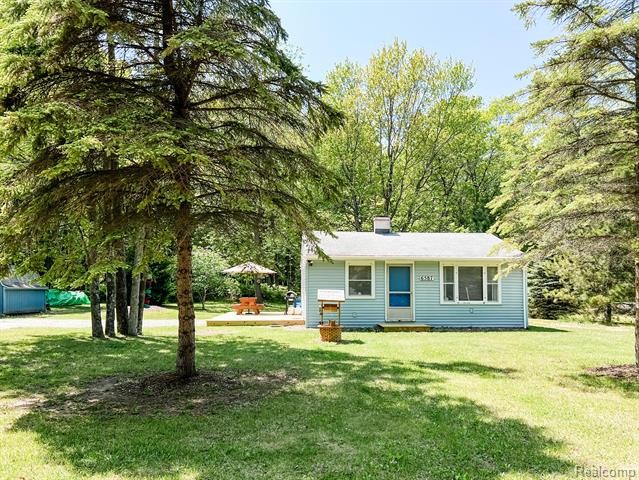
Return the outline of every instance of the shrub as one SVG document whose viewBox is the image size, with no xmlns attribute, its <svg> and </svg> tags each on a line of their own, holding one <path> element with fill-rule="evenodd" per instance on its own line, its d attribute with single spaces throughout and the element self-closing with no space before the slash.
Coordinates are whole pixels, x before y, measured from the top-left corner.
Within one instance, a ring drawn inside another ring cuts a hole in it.
<svg viewBox="0 0 639 480">
<path fill-rule="evenodd" d="M 282 285 L 274 285 L 262 284 L 262 293 L 265 301 L 273 301 L 282 302 L 284 299 L 284 297 L 288 290 L 286 286 Z"/>
</svg>

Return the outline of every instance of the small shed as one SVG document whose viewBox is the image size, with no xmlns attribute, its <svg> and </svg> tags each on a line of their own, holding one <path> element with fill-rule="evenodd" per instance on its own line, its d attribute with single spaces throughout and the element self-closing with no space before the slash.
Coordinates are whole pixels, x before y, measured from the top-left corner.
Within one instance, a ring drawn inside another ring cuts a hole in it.
<svg viewBox="0 0 639 480">
<path fill-rule="evenodd" d="M 34 283 L 23 278 L 9 278 L 0 280 L 0 315 L 44 312 L 46 309 L 46 302 L 47 288 Z"/>
</svg>

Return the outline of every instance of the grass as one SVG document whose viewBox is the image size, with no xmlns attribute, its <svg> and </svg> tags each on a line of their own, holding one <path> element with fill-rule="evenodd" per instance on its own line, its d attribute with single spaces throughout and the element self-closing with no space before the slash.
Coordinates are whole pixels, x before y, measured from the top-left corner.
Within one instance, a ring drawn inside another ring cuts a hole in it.
<svg viewBox="0 0 639 480">
<path fill-rule="evenodd" d="M 90 320 L 90 305 L 81 305 L 61 308 L 54 308 L 49 312 L 36 316 L 44 318 L 54 318 L 85 319 Z M 144 315 L 144 320 L 168 320 L 177 319 L 177 305 L 170 303 L 158 308 L 146 309 Z M 206 310 L 202 310 L 201 302 L 194 303 L 196 314 L 205 315 L 213 315 L 232 311 L 230 302 L 222 300 L 206 302 Z M 285 304 L 282 302 L 266 302 L 264 311 L 284 312 Z M 103 316 L 105 306 L 103 303 L 102 308 Z"/>
<path fill-rule="evenodd" d="M 582 313 L 572 313 L 561 316 L 561 321 L 579 323 L 597 323 L 610 326 L 619 325 L 626 325 L 633 326 L 635 321 L 634 315 L 628 314 L 615 314 L 613 315 L 610 323 L 606 323 L 602 315 Z"/>
<path fill-rule="evenodd" d="M 197 353 L 198 364 L 208 382 L 190 389 L 158 389 L 151 385 L 121 390 L 119 396 L 109 397 L 100 386 L 124 378 L 134 383 L 137 377 L 173 369 L 176 339 L 172 328 L 150 328 L 145 338 L 94 341 L 78 331 L 13 329 L 0 332 L 0 477 L 36 479 L 96 478 L 229 479 L 540 479 L 575 479 L 577 466 L 639 469 L 639 385 L 595 380 L 583 374 L 589 367 L 614 363 L 629 363 L 633 357 L 632 331 L 629 327 L 536 321 L 528 332 L 375 333 L 346 332 L 343 345 L 321 344 L 316 330 L 257 327 L 200 328 Z"/>
</svg>

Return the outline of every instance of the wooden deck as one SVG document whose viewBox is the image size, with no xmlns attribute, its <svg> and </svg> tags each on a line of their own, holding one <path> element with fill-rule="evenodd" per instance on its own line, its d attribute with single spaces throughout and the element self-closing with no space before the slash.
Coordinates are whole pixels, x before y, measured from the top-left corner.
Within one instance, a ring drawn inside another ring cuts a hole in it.
<svg viewBox="0 0 639 480">
<path fill-rule="evenodd" d="M 306 325 L 302 316 L 298 314 L 285 315 L 281 313 L 273 312 L 263 312 L 258 315 L 252 314 L 238 315 L 234 312 L 227 312 L 207 321 L 207 326 L 283 326 Z"/>
<path fill-rule="evenodd" d="M 380 323 L 376 325 L 376 330 L 384 332 L 428 332 L 432 330 L 432 328 L 430 325 L 420 324 L 416 324 L 413 322 L 389 322 L 385 323 Z"/>
</svg>

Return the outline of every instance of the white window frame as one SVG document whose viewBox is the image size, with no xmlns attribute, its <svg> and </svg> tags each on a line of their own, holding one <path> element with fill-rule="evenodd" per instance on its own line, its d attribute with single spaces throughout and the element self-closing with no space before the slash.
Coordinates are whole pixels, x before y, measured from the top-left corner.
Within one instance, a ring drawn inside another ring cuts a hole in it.
<svg viewBox="0 0 639 480">
<path fill-rule="evenodd" d="M 447 264 L 440 267 L 440 287 L 441 297 L 440 299 L 441 303 L 451 304 L 456 302 L 457 297 L 458 299 L 458 287 L 457 280 L 457 272 L 455 266 Z M 453 279 L 452 283 L 453 287 L 453 296 L 454 300 L 447 300 L 445 297 L 445 286 L 451 283 L 445 281 L 444 267 L 452 267 L 454 271 L 453 272 Z"/>
<path fill-rule="evenodd" d="M 484 299 L 487 304 L 497 304 L 501 303 L 501 280 L 500 269 L 499 265 L 485 265 L 483 270 L 484 284 Z M 498 293 L 496 301 L 488 301 L 488 283 L 492 284 L 496 284 L 498 289 L 497 293 Z M 489 281 L 487 272 L 489 267 L 497 268 L 497 281 Z"/>
<path fill-rule="evenodd" d="M 375 261 L 345 261 L 345 298 L 352 299 L 375 299 Z M 349 293 L 350 291 L 349 266 L 371 266 L 371 295 L 355 295 L 351 296 Z"/>
<path fill-rule="evenodd" d="M 478 305 L 500 305 L 502 302 L 502 285 L 501 266 L 498 264 L 483 264 L 475 262 L 440 262 L 439 280 L 440 288 L 440 304 L 447 305 L 467 305 L 471 304 Z M 475 301 L 459 300 L 459 282 L 458 269 L 460 266 L 465 267 L 482 267 L 482 288 L 483 300 Z M 487 301 L 488 290 L 487 286 L 488 282 L 487 277 L 487 267 L 497 267 L 497 273 L 498 297 L 497 301 Z M 444 267 L 454 267 L 454 301 L 449 301 L 445 299 L 444 282 Z"/>
</svg>

